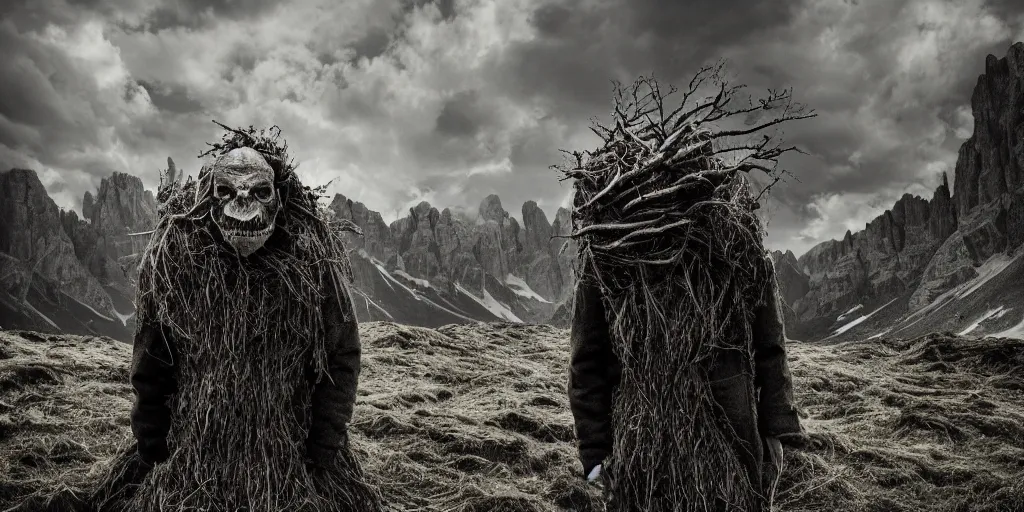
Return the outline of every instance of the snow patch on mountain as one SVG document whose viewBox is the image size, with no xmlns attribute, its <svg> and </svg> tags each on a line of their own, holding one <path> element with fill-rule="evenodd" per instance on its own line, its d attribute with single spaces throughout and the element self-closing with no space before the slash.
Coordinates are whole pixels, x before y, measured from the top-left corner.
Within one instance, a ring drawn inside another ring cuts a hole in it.
<svg viewBox="0 0 1024 512">
<path fill-rule="evenodd" d="M 506 277 L 505 282 L 515 294 L 524 297 L 530 298 L 541 302 L 550 304 L 551 302 L 537 293 L 522 279 L 512 274 L 508 274 Z"/>
<path fill-rule="evenodd" d="M 890 328 L 875 334 L 869 337 L 868 339 L 875 339 L 880 338 L 891 331 L 891 328 Z"/>
<path fill-rule="evenodd" d="M 122 313 L 116 310 L 113 311 L 121 323 L 126 326 L 128 320 L 134 316 L 134 312 L 127 314 Z"/>
<path fill-rule="evenodd" d="M 837 318 L 837 321 L 842 321 L 846 319 L 850 315 L 855 312 L 860 310 L 863 308 L 863 304 L 858 304 L 849 310 L 844 313 Z"/>
<path fill-rule="evenodd" d="M 910 315 L 908 320 L 916 317 L 920 317 L 906 327 L 908 327 L 922 318 L 927 313 L 931 313 L 941 308 L 954 299 L 964 299 L 974 293 L 1003 271 L 1024 253 L 1024 251 L 1013 257 L 1004 254 L 996 254 L 976 269 L 978 276 L 971 280 L 944 293 L 931 303 Z"/>
<path fill-rule="evenodd" d="M 962 292 L 957 294 L 957 298 L 964 298 L 974 293 L 989 281 L 1003 271 L 1012 263 L 1024 253 L 1020 252 L 1015 256 L 1011 256 L 1001 253 L 993 256 L 980 267 L 978 269 L 979 276 L 974 280 L 974 284 Z"/>
<path fill-rule="evenodd" d="M 356 295 L 358 295 L 364 299 L 364 302 L 368 311 L 372 308 L 388 317 L 391 321 L 395 320 L 391 313 L 371 299 L 370 300 L 369 296 L 360 290 L 352 288 Z"/>
<path fill-rule="evenodd" d="M 1001 338 L 1005 338 L 1024 339 L 1024 319 L 1021 322 L 1006 330 L 999 332 L 986 335 L 986 337 Z"/>
<path fill-rule="evenodd" d="M 457 290 L 469 297 L 484 307 L 499 318 L 518 323 L 523 323 L 521 319 L 514 314 L 507 305 L 501 303 L 495 299 L 485 288 L 483 291 L 483 299 L 477 296 L 463 287 L 458 283 L 456 283 Z"/>
<path fill-rule="evenodd" d="M 396 269 L 392 274 L 399 276 L 412 282 L 421 287 L 430 288 L 431 286 L 429 281 L 425 279 L 419 278 L 414 277 L 406 272 L 400 269 Z"/>
<path fill-rule="evenodd" d="M 423 301 L 424 299 L 417 291 L 410 288 L 397 279 L 378 262 L 376 260 L 372 260 L 374 265 L 385 279 L 386 284 L 394 290 L 395 288 L 392 283 L 396 284 L 410 295 L 417 301 Z"/>
<path fill-rule="evenodd" d="M 844 325 L 836 330 L 829 338 L 843 334 L 866 320 L 892 303 L 897 299 L 893 299 L 887 303 L 868 314 L 860 317 Z M 855 307 L 848 314 L 851 312 L 859 308 Z"/>
<path fill-rule="evenodd" d="M 115 320 L 107 316 L 100 313 L 95 309 L 89 305 L 66 293 L 61 292 L 66 296 L 70 298 L 76 302 L 89 310 L 97 316 L 105 320 L 112 322 Z"/>
<path fill-rule="evenodd" d="M 52 326 L 59 329 L 58 325 L 51 319 L 47 316 L 34 307 L 32 304 L 27 301 L 23 301 L 23 304 L 31 311 L 37 315 Z"/>
<path fill-rule="evenodd" d="M 474 322 L 477 321 L 460 313 L 452 309 L 448 308 L 436 303 L 420 293 L 408 287 L 395 278 L 385 269 L 378 263 L 374 261 L 375 265 L 385 278 L 398 285 L 414 298 L 418 301 L 423 302 L 433 307 L 451 314 L 468 321 Z M 409 275 L 401 271 L 395 272 L 401 272 L 412 279 Z M 425 285 L 429 288 L 429 282 Z M 427 280 L 419 280 L 425 282 Z M 473 298 L 476 299 L 475 295 Z"/>
<path fill-rule="evenodd" d="M 979 327 L 981 323 L 989 319 L 996 319 L 1004 315 L 1008 310 L 1003 306 L 987 311 L 966 328 L 957 334 L 963 336 L 973 331 Z"/>
</svg>

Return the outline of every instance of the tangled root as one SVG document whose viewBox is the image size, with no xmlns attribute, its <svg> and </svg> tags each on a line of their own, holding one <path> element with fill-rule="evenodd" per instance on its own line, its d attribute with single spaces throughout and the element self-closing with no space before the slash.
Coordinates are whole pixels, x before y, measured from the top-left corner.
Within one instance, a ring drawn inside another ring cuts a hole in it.
<svg viewBox="0 0 1024 512">
<path fill-rule="evenodd" d="M 557 168 L 575 183 L 573 219 L 582 279 L 593 279 L 602 291 L 615 352 L 624 369 L 613 405 L 614 451 L 608 462 L 609 511 L 761 510 L 765 505 L 760 479 L 733 449 L 736 434 L 725 424 L 710 391 L 708 373 L 722 351 L 738 351 L 750 362 L 752 314 L 764 295 L 770 270 L 759 220 L 754 213 L 758 205 L 740 173 L 758 169 L 774 174 L 769 166 L 788 149 L 772 144 L 770 139 L 738 146 L 720 144 L 726 138 L 752 133 L 782 121 L 808 117 L 790 103 L 788 93 L 770 95 L 761 106 L 783 110 L 781 117 L 746 131 L 714 131 L 708 123 L 759 109 L 726 109 L 731 93 L 715 67 L 698 72 L 678 109 L 668 110 L 663 101 L 674 89 L 663 95 L 653 78 L 640 78 L 629 90 L 617 86 L 612 126 L 595 125 L 593 129 L 605 142 L 597 151 L 570 153 L 576 161 Z M 714 83 L 719 89 L 717 96 L 686 111 L 686 100 L 704 83 Z M 749 155 L 729 164 L 721 155 L 743 149 Z"/>
<path fill-rule="evenodd" d="M 381 502 L 376 490 L 365 482 L 361 469 L 346 447 L 327 468 L 311 466 L 305 458 L 313 383 L 328 375 L 324 307 L 327 300 L 340 300 L 345 321 L 355 321 L 346 280 L 351 280 L 351 270 L 338 230 L 331 226 L 313 191 L 302 186 L 287 159 L 286 144 L 278 146 L 276 137 L 255 136 L 251 129 L 231 131 L 212 151 L 223 153 L 240 146 L 254 147 L 267 157 L 277 176 L 275 186 L 281 191 L 282 209 L 270 240 L 244 262 L 225 244 L 210 217 L 212 209 L 212 171 L 204 168 L 197 182 L 172 182 L 157 194 L 164 199 L 161 218 L 141 261 L 138 297 L 138 326 L 165 325 L 174 337 L 178 391 L 169 401 L 172 417 L 168 443 L 172 455 L 164 462 L 155 466 L 131 496 L 115 500 L 123 510 L 285 510 L 318 511 L 378 510 Z"/>
</svg>

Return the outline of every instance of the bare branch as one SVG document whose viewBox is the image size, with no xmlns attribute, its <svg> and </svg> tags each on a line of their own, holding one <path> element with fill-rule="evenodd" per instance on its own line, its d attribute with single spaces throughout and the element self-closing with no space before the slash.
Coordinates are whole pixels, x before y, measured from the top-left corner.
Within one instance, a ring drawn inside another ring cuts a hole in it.
<svg viewBox="0 0 1024 512">
<path fill-rule="evenodd" d="M 816 117 L 816 113 L 808 113 L 810 114 L 794 115 L 786 115 L 744 130 L 735 130 L 718 132 L 712 137 L 716 139 L 721 138 L 748 135 L 762 130 L 766 128 L 780 124 L 789 121 Z"/>
</svg>

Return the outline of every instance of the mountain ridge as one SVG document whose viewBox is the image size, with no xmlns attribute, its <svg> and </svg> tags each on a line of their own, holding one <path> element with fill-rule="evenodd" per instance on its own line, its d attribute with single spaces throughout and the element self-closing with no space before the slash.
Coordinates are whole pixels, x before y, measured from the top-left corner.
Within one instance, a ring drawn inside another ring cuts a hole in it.
<svg viewBox="0 0 1024 512">
<path fill-rule="evenodd" d="M 848 231 L 843 239 L 821 242 L 799 257 L 794 269 L 791 261 L 783 262 L 782 253 L 773 253 L 777 266 L 788 266 L 778 279 L 793 313 L 790 334 L 810 340 L 831 337 L 844 327 L 842 314 L 852 307 L 891 306 L 890 317 L 898 323 L 952 291 L 984 277 L 977 269 L 998 255 L 1012 256 L 1024 240 L 1024 89 L 1024 42 L 1012 44 L 1004 58 L 989 55 L 971 98 L 974 132 L 959 148 L 952 192 L 946 174 L 930 200 L 907 194 L 856 233 Z M 841 331 L 840 338 L 859 335 L 879 326 L 861 321 L 865 325 Z M 968 318 L 950 323 L 950 317 L 933 320 L 956 328 Z M 794 291 L 807 288 L 803 295 Z"/>
<path fill-rule="evenodd" d="M 1000 287 L 1001 281 L 1017 278 L 1016 256 L 1024 238 L 1024 43 L 1015 43 L 1001 59 L 990 55 L 971 97 L 974 131 L 959 149 L 952 188 L 946 173 L 930 199 L 907 194 L 857 232 L 848 231 L 842 239 L 822 242 L 797 258 L 791 251 L 772 251 L 786 308 L 784 312 L 789 336 L 809 340 L 839 340 L 888 332 L 916 332 L 922 326 L 958 331 L 970 327 L 976 333 L 1000 332 L 1024 321 L 1024 313 L 1003 302 L 1000 316 L 985 316 L 993 309 L 978 301 Z M 328 204 L 335 219 L 352 221 L 364 234 L 344 234 L 353 264 L 360 320 L 388 320 L 430 327 L 450 322 L 513 321 L 567 325 L 569 313 L 566 303 L 572 289 L 575 243 L 565 237 L 572 228 L 569 210 L 560 207 L 551 220 L 534 200 L 521 206 L 521 221 L 506 211 L 496 193 L 483 197 L 476 212 L 434 206 L 425 200 L 408 209 L 407 214 L 389 223 L 362 203 L 337 193 Z M 56 208 L 32 170 L 4 172 L 0 192 L 14 199 L 0 209 L 0 270 L 11 279 L 0 297 L 1 323 L 40 331 L 67 324 L 73 333 L 91 334 L 101 324 L 105 334 L 123 339 L 131 329 L 134 268 L 147 237 L 132 235 L 151 229 L 156 217 L 155 199 L 136 176 L 115 172 L 83 197 L 83 218 Z"/>
<path fill-rule="evenodd" d="M 337 193 L 327 206 L 337 220 L 348 219 L 361 228 L 362 236 L 344 232 L 344 240 L 353 263 L 357 314 L 361 320 L 390 320 L 428 327 L 481 321 L 546 322 L 570 290 L 572 250 L 559 252 L 562 242 L 551 237 L 566 234 L 568 211 L 562 208 L 552 224 L 534 201 L 524 202 L 522 225 L 503 208 L 499 197 L 493 193 L 482 199 L 476 217 L 449 208 L 439 211 L 425 200 L 388 225 L 380 213 Z M 5 289 L 0 290 L 0 327 L 109 336 L 128 342 L 134 329 L 134 295 L 138 259 L 158 216 L 155 195 L 134 175 L 116 172 L 103 179 L 97 191 L 85 191 L 81 219 L 76 212 L 58 208 L 33 170 L 19 169 L 0 173 L 0 195 L 8 199 L 0 217 L 0 275 L 7 276 Z"/>
</svg>

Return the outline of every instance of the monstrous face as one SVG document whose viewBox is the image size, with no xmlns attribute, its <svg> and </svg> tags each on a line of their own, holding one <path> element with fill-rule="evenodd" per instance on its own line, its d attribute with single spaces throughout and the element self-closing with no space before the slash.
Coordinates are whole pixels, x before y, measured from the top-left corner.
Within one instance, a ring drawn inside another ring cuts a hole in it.
<svg viewBox="0 0 1024 512">
<path fill-rule="evenodd" d="M 218 158 L 212 166 L 214 196 L 216 200 L 213 218 L 225 239 L 244 257 L 250 255 L 264 245 L 273 232 L 276 218 L 280 208 L 280 199 L 273 183 L 274 171 L 260 153 L 250 148 L 241 148 L 232 150 Z"/>
</svg>

